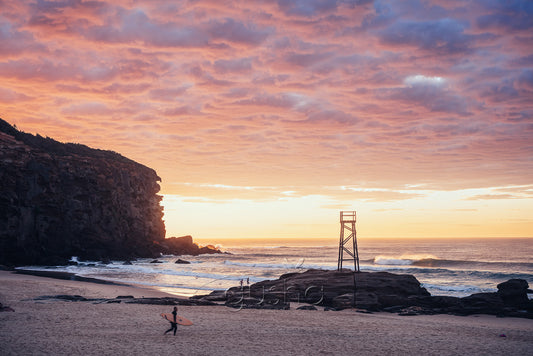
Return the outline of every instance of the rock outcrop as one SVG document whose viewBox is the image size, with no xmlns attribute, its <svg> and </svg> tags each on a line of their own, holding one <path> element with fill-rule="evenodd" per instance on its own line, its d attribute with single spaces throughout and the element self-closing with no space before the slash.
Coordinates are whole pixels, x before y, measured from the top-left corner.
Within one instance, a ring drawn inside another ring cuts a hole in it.
<svg viewBox="0 0 533 356">
<path fill-rule="evenodd" d="M 165 240 L 165 228 L 163 220 L 163 209 L 160 203 L 162 198 L 158 195 L 160 179 L 154 170 L 111 151 L 92 149 L 84 145 L 58 142 L 52 139 L 21 132 L 0 118 L 0 264 L 13 265 L 41 264 L 46 265 L 64 264 L 71 256 L 77 256 L 81 259 L 96 260 L 122 259 L 128 260 L 140 257 L 155 257 L 161 253 L 181 254 L 181 250 L 161 247 Z"/>
<path fill-rule="evenodd" d="M 206 296 L 196 296 L 192 298 L 207 302 L 223 302 L 228 306 L 236 308 L 266 308 L 287 309 L 289 302 L 307 303 L 337 310 L 354 307 L 362 310 L 395 312 L 404 315 L 429 314 L 440 314 L 444 313 L 460 315 L 485 314 L 533 318 L 533 301 L 528 300 L 527 293 L 531 292 L 526 281 L 514 279 L 498 285 L 498 293 L 479 293 L 463 298 L 444 296 L 431 296 L 413 275 L 402 275 L 385 272 L 360 272 L 355 274 L 351 271 L 308 270 L 302 273 L 291 273 L 283 275 L 278 280 L 269 280 L 242 287 L 234 287 L 224 291 L 216 291 Z"/>
<path fill-rule="evenodd" d="M 408 303 L 413 299 L 430 296 L 426 289 L 421 286 L 413 275 L 399 275 L 386 272 L 360 272 L 355 274 L 349 270 L 333 271 L 312 269 L 301 273 L 291 273 L 282 275 L 278 280 L 268 280 L 256 283 L 248 287 L 235 287 L 223 292 L 215 292 L 203 298 L 209 301 L 225 301 L 226 305 L 240 307 L 271 306 L 281 307 L 288 302 L 299 302 L 332 307 L 340 309 L 353 306 L 354 300 L 354 279 L 355 277 L 356 293 L 355 303 L 357 307 L 372 310 L 380 310 L 386 307 L 396 305 Z"/>
<path fill-rule="evenodd" d="M 177 237 L 172 237 L 168 238 L 161 242 L 156 242 L 163 253 L 170 254 L 174 254 L 174 251 L 180 251 L 182 254 L 195 256 L 201 254 L 210 254 L 221 253 L 221 251 L 213 245 L 201 246 L 193 242 L 192 236 L 188 235 L 187 236 Z"/>
</svg>

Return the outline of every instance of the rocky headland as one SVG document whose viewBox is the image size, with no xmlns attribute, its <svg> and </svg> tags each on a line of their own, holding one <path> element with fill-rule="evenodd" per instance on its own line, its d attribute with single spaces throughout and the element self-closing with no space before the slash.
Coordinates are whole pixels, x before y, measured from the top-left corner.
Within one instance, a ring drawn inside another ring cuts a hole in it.
<svg viewBox="0 0 533 356">
<path fill-rule="evenodd" d="M 141 257 L 158 257 L 161 253 L 176 254 L 195 254 L 220 252 L 211 246 L 203 248 L 195 244 L 190 236 L 165 239 L 165 226 L 163 220 L 163 209 L 160 203 L 162 197 L 158 195 L 160 178 L 153 169 L 133 161 L 115 152 L 89 148 L 82 144 L 61 143 L 50 138 L 21 132 L 0 118 L 0 236 L 0 265 L 26 265 L 31 264 L 50 265 L 65 264 L 72 255 L 89 260 L 105 260 L 114 259 L 129 260 Z"/>
</svg>

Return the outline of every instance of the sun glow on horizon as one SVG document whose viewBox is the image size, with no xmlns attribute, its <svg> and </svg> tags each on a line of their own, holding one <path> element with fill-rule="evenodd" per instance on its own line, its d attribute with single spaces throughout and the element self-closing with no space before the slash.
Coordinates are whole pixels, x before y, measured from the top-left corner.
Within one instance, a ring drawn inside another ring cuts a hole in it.
<svg viewBox="0 0 533 356">
<path fill-rule="evenodd" d="M 340 210 L 356 210 L 358 215 L 357 221 L 358 235 L 366 237 L 394 238 L 489 237 L 529 237 L 533 235 L 529 213 L 529 199 L 513 199 L 506 197 L 487 199 L 478 198 L 491 196 L 502 188 L 449 191 L 408 190 L 414 198 L 399 200 L 382 201 L 365 198 L 353 203 L 337 200 L 330 196 L 318 195 L 281 197 L 255 201 L 250 199 L 190 197 L 171 194 L 163 195 L 164 217 L 167 228 L 167 236 L 177 236 L 189 234 L 202 239 L 235 238 L 316 238 L 333 237 L 338 234 L 338 214 Z M 383 192 L 385 189 L 361 189 L 361 193 L 376 192 Z M 236 187 L 230 187 L 236 197 Z M 229 189 L 220 184 L 218 189 Z M 440 203 L 438 207 L 433 206 L 436 201 Z"/>
</svg>

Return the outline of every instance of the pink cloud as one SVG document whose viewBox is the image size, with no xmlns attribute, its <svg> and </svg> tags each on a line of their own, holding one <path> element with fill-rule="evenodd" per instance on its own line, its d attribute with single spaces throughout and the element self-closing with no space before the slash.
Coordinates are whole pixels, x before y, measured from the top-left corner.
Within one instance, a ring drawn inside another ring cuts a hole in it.
<svg viewBox="0 0 533 356">
<path fill-rule="evenodd" d="M 10 60 L 0 63 L 0 73 L 3 77 L 14 78 L 21 80 L 42 80 L 51 81 L 67 79 L 74 79 L 76 74 L 75 68 L 71 65 L 58 64 L 48 59 L 43 61 L 38 61 L 31 59 L 20 59 L 18 60 Z"/>
<path fill-rule="evenodd" d="M 31 100 L 33 100 L 33 98 L 22 93 L 20 93 L 10 89 L 6 89 L 0 88 L 0 102 L 7 103 L 11 103 L 15 104 L 21 102 Z"/>
<path fill-rule="evenodd" d="M 384 89 L 379 95 L 383 100 L 390 100 L 404 102 L 409 105 L 417 105 L 427 109 L 431 112 L 443 112 L 454 113 L 460 115 L 468 115 L 468 106 L 466 100 L 461 96 L 451 91 L 441 87 L 429 84 L 422 83 L 401 88 Z"/>
<path fill-rule="evenodd" d="M 63 109 L 62 112 L 67 115 L 80 115 L 84 116 L 99 115 L 107 115 L 113 112 L 109 107 L 102 103 L 98 102 L 87 102 L 83 103 L 73 104 Z"/>
<path fill-rule="evenodd" d="M 229 3 L 217 1 L 68 1 L 4 2 L 0 22 L 0 100 L 4 104 L 3 119 L 15 121 L 21 129 L 114 150 L 154 167 L 163 178 L 164 189 L 170 189 L 170 182 L 205 182 L 206 175 L 231 186 L 309 186 L 305 194 L 353 180 L 389 189 L 380 199 L 403 199 L 409 196 L 393 188 L 408 182 L 446 189 L 527 182 L 533 173 L 531 144 L 533 108 L 532 52 L 530 29 L 531 12 L 527 2 L 495 3 L 475 1 L 465 6 L 463 2 L 334 1 L 330 0 L 294 1 L 238 1 Z M 372 199 L 359 191 L 352 199 Z"/>
<path fill-rule="evenodd" d="M 214 40 L 220 40 L 240 44 L 255 46 L 260 45 L 273 31 L 272 29 L 262 28 L 252 23 L 245 23 L 229 18 L 221 20 L 214 20 L 209 22 L 208 25 L 207 31 Z"/>
<path fill-rule="evenodd" d="M 256 106 L 263 107 L 282 108 L 289 109 L 295 107 L 297 104 L 298 99 L 294 96 L 287 93 L 273 94 L 259 93 L 250 98 L 240 100 L 233 103 L 234 105 L 241 106 Z"/>
<path fill-rule="evenodd" d="M 83 35 L 87 38 L 98 42 L 121 43 L 133 43 L 138 40 L 147 45 L 159 47 L 201 47 L 207 45 L 208 41 L 208 37 L 201 30 L 191 26 L 181 26 L 171 23 L 159 23 L 149 18 L 144 12 L 137 10 L 138 11 L 124 12 L 120 18 L 118 27 L 112 24 L 96 25 L 91 26 L 83 31 Z"/>
<path fill-rule="evenodd" d="M 236 59 L 219 59 L 214 62 L 214 68 L 215 72 L 219 74 L 234 73 L 250 73 L 252 70 L 252 62 L 253 62 L 252 58 L 240 58 Z"/>
<path fill-rule="evenodd" d="M 31 32 L 22 30 L 23 31 L 17 30 L 14 26 L 0 16 L 0 53 L 2 53 L 4 57 L 19 55 L 25 53 L 43 53 L 47 48 L 41 44 L 36 40 Z"/>
<path fill-rule="evenodd" d="M 151 89 L 149 92 L 149 98 L 153 100 L 174 101 L 178 98 L 183 96 L 186 92 L 189 86 L 185 85 L 184 86 L 172 88 L 173 87 L 167 88 L 161 88 Z"/>
</svg>

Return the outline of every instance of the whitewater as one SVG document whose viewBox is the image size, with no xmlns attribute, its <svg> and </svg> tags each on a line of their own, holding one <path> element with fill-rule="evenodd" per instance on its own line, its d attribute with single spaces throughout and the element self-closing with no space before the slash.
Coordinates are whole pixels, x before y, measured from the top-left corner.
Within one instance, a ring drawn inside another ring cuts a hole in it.
<svg viewBox="0 0 533 356">
<path fill-rule="evenodd" d="M 153 259 L 139 259 L 127 265 L 121 260 L 105 264 L 98 261 L 80 261 L 74 256 L 75 265 L 38 267 L 26 266 L 21 269 L 60 271 L 72 273 L 79 276 L 153 288 L 176 295 L 189 296 L 209 293 L 214 290 L 222 290 L 242 284 L 251 284 L 268 279 L 275 279 L 285 273 L 300 272 L 313 268 L 333 270 L 337 268 L 338 250 L 338 239 L 277 239 L 263 240 L 245 239 L 225 240 L 217 246 L 226 252 L 222 254 L 191 256 L 160 256 L 155 263 Z M 385 271 L 400 274 L 413 274 L 431 294 L 462 297 L 475 293 L 496 291 L 497 284 L 513 278 L 524 279 L 533 287 L 533 238 L 425 239 L 358 239 L 360 271 Z M 189 261 L 190 265 L 174 263 L 178 258 Z M 353 264 L 345 262 L 343 267 L 353 269 Z"/>
</svg>

